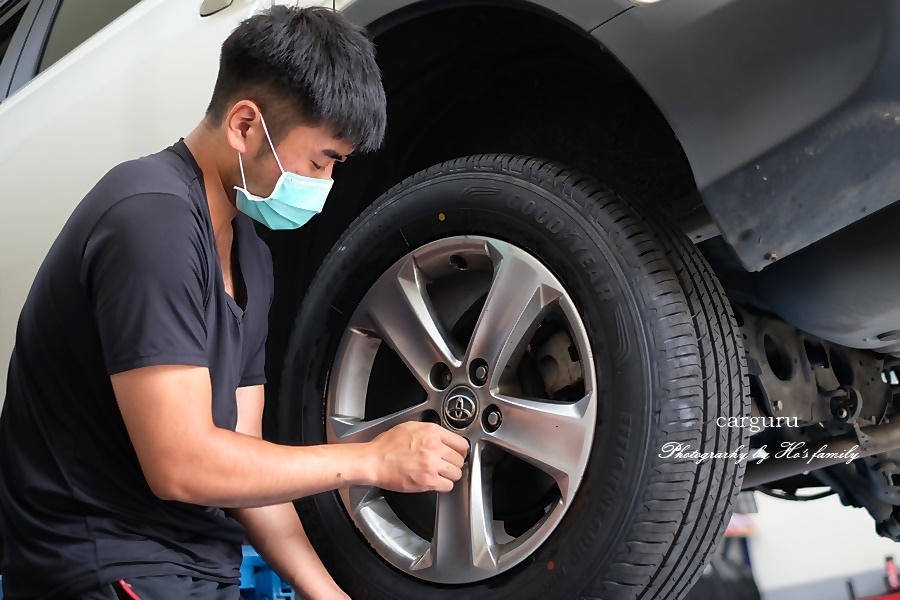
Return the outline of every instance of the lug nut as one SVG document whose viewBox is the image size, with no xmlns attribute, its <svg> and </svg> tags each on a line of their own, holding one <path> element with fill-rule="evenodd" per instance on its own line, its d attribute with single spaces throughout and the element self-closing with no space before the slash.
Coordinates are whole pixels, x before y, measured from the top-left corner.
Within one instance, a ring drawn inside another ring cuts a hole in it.
<svg viewBox="0 0 900 600">
<path fill-rule="evenodd" d="M 453 375 L 449 367 L 443 363 L 437 363 L 432 369 L 430 375 L 430 379 L 433 386 L 439 390 L 444 390 L 451 384 Z"/>
<path fill-rule="evenodd" d="M 502 416 L 500 410 L 495 407 L 490 407 L 484 414 L 484 424 L 485 430 L 491 433 L 497 430 L 500 426 L 502 422 Z"/>
<path fill-rule="evenodd" d="M 470 364 L 469 372 L 472 383 L 477 386 L 481 386 L 486 383 L 488 376 L 488 367 L 486 362 L 482 359 L 477 359 Z"/>
</svg>

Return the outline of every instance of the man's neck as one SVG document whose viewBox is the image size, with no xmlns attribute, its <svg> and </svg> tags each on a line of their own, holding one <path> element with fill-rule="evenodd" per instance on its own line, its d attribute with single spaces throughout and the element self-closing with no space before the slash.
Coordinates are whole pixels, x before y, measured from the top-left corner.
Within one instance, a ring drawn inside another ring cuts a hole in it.
<svg viewBox="0 0 900 600">
<path fill-rule="evenodd" d="M 222 135 L 216 130 L 209 127 L 202 121 L 189 135 L 184 138 L 185 143 L 197 162 L 204 175 L 204 183 L 211 221 L 214 229 L 214 233 L 220 254 L 222 259 L 230 257 L 232 237 L 232 221 L 237 214 L 237 210 L 224 187 L 220 173 L 219 160 L 219 148 L 221 141 L 216 137 Z M 223 264 L 230 261 L 223 260 Z"/>
</svg>

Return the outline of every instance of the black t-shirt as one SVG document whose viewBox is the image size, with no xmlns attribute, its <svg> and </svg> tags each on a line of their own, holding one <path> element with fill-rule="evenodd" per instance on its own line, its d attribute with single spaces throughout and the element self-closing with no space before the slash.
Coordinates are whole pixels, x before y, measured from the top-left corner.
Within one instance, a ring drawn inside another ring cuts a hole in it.
<svg viewBox="0 0 900 600">
<path fill-rule="evenodd" d="M 238 303 L 225 291 L 200 168 L 182 140 L 163 151 L 115 166 L 83 199 L 62 229 L 36 276 L 19 319 L 0 425 L 0 514 L 5 547 L 2 576 L 5 599 L 70 597 L 81 590 L 126 577 L 173 574 L 229 583 L 238 583 L 244 529 L 221 509 L 160 500 L 149 490 L 116 403 L 110 380 L 112 374 L 150 365 L 177 364 L 209 367 L 212 386 L 212 418 L 217 427 L 234 430 L 236 423 L 236 387 L 264 384 L 264 345 L 273 290 L 271 257 L 249 218 L 240 213 L 234 220 L 235 290 Z"/>
</svg>

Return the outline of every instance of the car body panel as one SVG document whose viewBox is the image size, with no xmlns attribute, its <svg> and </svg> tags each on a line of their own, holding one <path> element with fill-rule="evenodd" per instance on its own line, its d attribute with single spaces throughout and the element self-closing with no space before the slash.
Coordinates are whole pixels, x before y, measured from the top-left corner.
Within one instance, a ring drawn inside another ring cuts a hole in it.
<svg viewBox="0 0 900 600">
<path fill-rule="evenodd" d="M 649 94 L 670 123 L 686 153 L 705 204 L 725 237 L 748 270 L 758 270 L 897 200 L 900 181 L 896 173 L 900 139 L 900 82 L 896 76 L 900 58 L 900 3 L 893 0 L 874 0 L 862 6 L 853 0 L 665 0 L 631 9 L 593 31 L 593 35 L 625 66 Z"/>
<path fill-rule="evenodd" d="M 627 0 L 519 0 L 515 1 L 503 0 L 443 0 L 439 2 L 423 2 L 419 0 L 356 0 L 351 2 L 337 3 L 337 8 L 353 22 L 368 27 L 372 35 L 377 35 L 383 30 L 418 14 L 455 7 L 471 6 L 480 7 L 493 4 L 535 10 L 542 10 L 556 15 L 562 20 L 586 31 L 590 31 L 634 5 Z M 387 22 L 382 20 L 388 16 L 392 17 Z"/>
</svg>

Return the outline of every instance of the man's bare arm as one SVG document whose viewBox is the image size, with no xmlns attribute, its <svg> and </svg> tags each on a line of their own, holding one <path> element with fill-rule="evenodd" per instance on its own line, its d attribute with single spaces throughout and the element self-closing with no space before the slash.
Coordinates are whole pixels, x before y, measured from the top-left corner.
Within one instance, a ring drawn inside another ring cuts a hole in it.
<svg viewBox="0 0 900 600">
<path fill-rule="evenodd" d="M 373 485 L 399 491 L 448 491 L 460 476 L 467 443 L 463 438 L 430 423 L 405 423 L 365 444 L 345 444 L 307 447 L 293 447 L 277 445 L 240 433 L 218 428 L 212 422 L 210 377 L 207 368 L 175 365 L 145 367 L 113 375 L 111 379 L 120 410 L 146 479 L 155 494 L 163 499 L 224 508 L 267 506 L 351 484 Z"/>
<path fill-rule="evenodd" d="M 349 600 L 348 596 L 339 588 L 320 560 L 308 539 L 294 507 L 291 503 L 255 508 L 235 509 L 229 512 L 244 526 L 251 543 L 269 565 L 292 586 L 311 600 Z M 238 416 L 237 431 L 258 438 L 262 437 L 261 427 L 264 402 L 264 386 L 254 386 L 237 389 Z"/>
</svg>

